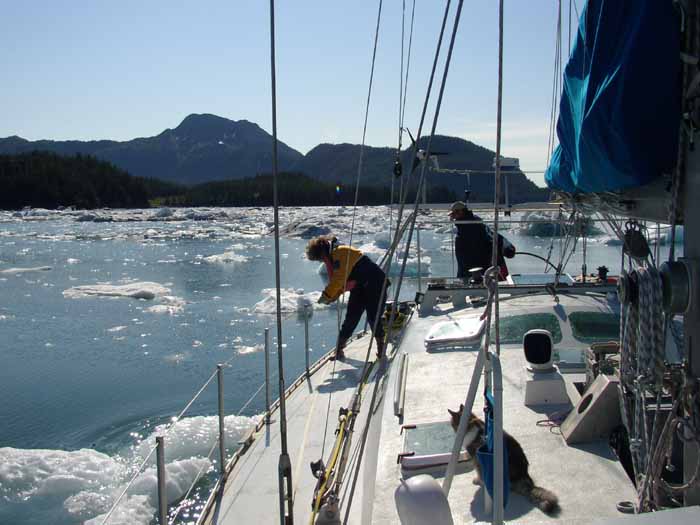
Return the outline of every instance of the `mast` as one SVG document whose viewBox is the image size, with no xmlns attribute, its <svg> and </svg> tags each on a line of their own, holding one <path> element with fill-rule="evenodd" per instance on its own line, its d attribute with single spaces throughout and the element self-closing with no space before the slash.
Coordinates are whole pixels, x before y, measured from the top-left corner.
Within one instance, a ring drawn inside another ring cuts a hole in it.
<svg viewBox="0 0 700 525">
<path fill-rule="evenodd" d="M 697 280 L 700 275 L 699 267 L 700 255 L 700 209 L 696 202 L 700 192 L 700 152 L 685 140 L 679 145 L 686 153 L 686 164 L 685 177 L 681 177 L 682 183 L 682 207 L 684 230 L 684 258 L 691 275 L 688 289 L 689 307 L 683 316 L 684 332 L 684 346 L 687 363 L 688 380 L 694 380 L 696 395 L 700 377 L 700 287 Z M 685 37 L 686 49 L 695 57 L 700 51 L 700 23 L 697 0 L 693 0 L 687 3 L 686 18 L 686 33 Z M 684 447 L 684 483 L 689 481 L 700 458 L 697 448 L 688 441 Z M 700 487 L 696 486 L 687 490 L 684 505 L 700 505 Z M 685 64 L 684 79 L 685 84 L 690 83 L 689 67 Z M 684 112 L 689 105 L 694 103 L 684 99 Z M 700 403 L 695 395 L 695 402 Z"/>
</svg>

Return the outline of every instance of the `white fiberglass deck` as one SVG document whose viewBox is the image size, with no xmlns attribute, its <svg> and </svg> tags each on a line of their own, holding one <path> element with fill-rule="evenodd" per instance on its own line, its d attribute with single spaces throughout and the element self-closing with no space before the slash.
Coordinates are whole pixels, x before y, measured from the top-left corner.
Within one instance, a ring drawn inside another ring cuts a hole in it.
<svg viewBox="0 0 700 525">
<path fill-rule="evenodd" d="M 412 316 L 394 357 L 375 368 L 368 384 L 353 438 L 353 451 L 369 412 L 372 416 L 365 453 L 348 522 L 352 524 L 400 524 L 394 493 L 402 482 L 402 473 L 396 459 L 403 447 L 402 424 L 448 421 L 447 407 L 455 409 L 464 401 L 477 354 L 475 349 L 425 351 L 424 337 L 434 323 L 453 318 L 479 316 L 483 310 L 467 308 L 453 311 L 442 309 L 427 317 Z M 635 489 L 605 441 L 568 447 L 561 436 L 538 422 L 567 407 L 561 405 L 535 410 L 524 406 L 525 361 L 519 344 L 503 344 L 501 357 L 504 389 L 504 426 L 522 445 L 529 459 L 531 475 L 537 484 L 553 491 L 559 498 L 562 511 L 556 519 L 548 517 L 521 496 L 512 493 L 505 514 L 506 521 L 513 523 L 558 523 L 581 524 L 622 518 L 616 507 L 618 502 L 635 500 Z M 347 406 L 359 380 L 368 339 L 364 337 L 349 344 L 346 362 L 322 364 L 315 373 L 296 388 L 287 400 L 289 448 L 292 466 L 295 498 L 294 522 L 308 524 L 315 481 L 308 464 L 322 457 L 326 461 L 333 441 L 339 407 Z M 203 523 L 211 524 L 256 523 L 279 523 L 278 483 L 277 468 L 280 449 L 278 413 L 274 411 L 272 425 L 260 428 L 249 448 L 241 457 Z M 548 294 L 506 300 L 501 303 L 501 316 L 539 313 L 555 316 L 561 333 L 560 341 L 554 348 L 562 354 L 575 355 L 588 344 L 574 340 L 569 322 L 572 311 L 612 312 L 605 298 L 561 295 L 558 305 Z M 454 523 L 489 522 L 491 517 L 484 510 L 482 488 L 472 483 L 474 474 L 462 465 L 453 484 L 449 499 Z M 395 417 L 392 396 L 403 351 L 409 354 L 403 421 Z M 325 451 L 322 455 L 325 413 L 330 402 L 330 417 Z M 368 409 L 374 383 L 379 376 L 379 394 L 373 410 Z M 341 498 L 341 517 L 347 508 L 348 498 Z M 474 411 L 479 414 L 483 405 L 479 394 Z M 567 380 L 582 379 L 580 374 L 565 374 Z M 431 472 L 442 483 L 442 470 Z"/>
<path fill-rule="evenodd" d="M 297 387 L 286 400 L 287 420 L 288 450 L 291 460 L 294 491 L 294 523 L 308 523 L 311 513 L 311 504 L 316 481 L 310 470 L 310 463 L 323 457 L 325 463 L 334 442 L 339 408 L 348 406 L 361 376 L 369 339 L 363 337 L 349 343 L 345 351 L 346 359 L 338 362 L 327 361 L 314 373 Z M 254 435 L 254 440 L 235 466 L 227 479 L 223 493 L 215 501 L 211 510 L 201 522 L 207 524 L 265 524 L 279 523 L 278 474 L 278 463 L 280 452 L 279 410 L 275 410 L 269 425 L 263 425 Z M 356 436 L 364 423 L 367 411 L 362 409 L 356 423 Z M 325 450 L 322 450 L 327 409 L 329 413 Z M 367 390 L 371 388 L 378 366 L 374 366 Z"/>
<path fill-rule="evenodd" d="M 599 520 L 622 517 L 616 508 L 617 502 L 636 499 L 632 484 L 605 441 L 568 447 L 560 435 L 536 423 L 567 407 L 559 405 L 537 410 L 524 406 L 525 360 L 519 344 L 502 345 L 504 428 L 521 443 L 530 463 L 530 473 L 536 484 L 549 489 L 558 496 L 562 511 L 556 519 L 548 517 L 521 496 L 511 493 L 505 512 L 506 521 L 517 523 L 593 523 Z M 466 309 L 449 314 L 445 312 L 419 319 L 414 318 L 408 328 L 399 351 L 409 353 L 403 425 L 448 420 L 447 408 L 457 409 L 464 401 L 477 354 L 476 350 L 449 350 L 426 352 L 423 342 L 425 334 L 434 323 L 453 317 L 477 316 L 483 311 Z M 398 418 L 393 415 L 392 407 L 385 404 L 371 524 L 400 523 L 393 495 L 401 482 L 401 470 L 396 460 L 403 443 Z M 554 312 L 561 324 L 562 340 L 558 347 L 568 350 L 587 346 L 572 339 L 567 320 L 571 310 L 608 311 L 605 299 L 561 296 L 558 306 L 551 297 L 539 295 L 501 302 L 501 315 Z M 484 511 L 483 489 L 473 484 L 474 472 L 461 468 L 455 478 L 449 498 L 454 523 L 468 523 L 490 521 L 491 516 Z M 478 393 L 474 413 L 482 414 L 483 396 Z M 392 388 L 397 375 L 393 369 L 388 389 Z M 443 470 L 433 474 L 441 484 Z"/>
</svg>

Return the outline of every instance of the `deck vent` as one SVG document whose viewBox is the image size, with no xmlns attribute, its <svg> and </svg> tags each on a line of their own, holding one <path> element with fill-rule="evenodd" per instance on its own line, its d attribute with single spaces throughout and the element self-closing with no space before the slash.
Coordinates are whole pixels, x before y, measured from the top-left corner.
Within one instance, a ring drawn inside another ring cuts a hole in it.
<svg viewBox="0 0 700 525">
<path fill-rule="evenodd" d="M 523 346 L 526 360 L 531 371 L 536 372 L 540 372 L 551 371 L 553 367 L 553 346 L 552 335 L 548 330 L 540 329 L 531 329 L 523 336 Z"/>
</svg>

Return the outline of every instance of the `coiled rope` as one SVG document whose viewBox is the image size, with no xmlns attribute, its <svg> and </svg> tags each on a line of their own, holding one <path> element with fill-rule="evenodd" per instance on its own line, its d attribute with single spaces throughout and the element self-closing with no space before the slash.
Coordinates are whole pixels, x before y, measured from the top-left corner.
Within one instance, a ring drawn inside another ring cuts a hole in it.
<svg viewBox="0 0 700 525">
<path fill-rule="evenodd" d="M 654 266 L 646 268 L 640 268 L 636 270 L 638 281 L 638 327 L 637 344 L 638 378 L 652 384 L 655 391 L 660 389 L 665 368 L 664 357 L 664 314 L 662 304 L 662 280 L 658 271 Z"/>
</svg>

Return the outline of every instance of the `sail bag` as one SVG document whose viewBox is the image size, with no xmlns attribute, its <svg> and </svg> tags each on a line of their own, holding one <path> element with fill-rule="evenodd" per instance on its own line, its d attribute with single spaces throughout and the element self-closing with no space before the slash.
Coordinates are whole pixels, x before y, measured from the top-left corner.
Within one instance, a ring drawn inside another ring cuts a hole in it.
<svg viewBox="0 0 700 525">
<path fill-rule="evenodd" d="M 680 118 L 680 16 L 671 0 L 588 0 L 581 16 L 577 38 L 565 69 L 557 130 L 559 145 L 553 154 L 544 178 L 550 188 L 571 193 L 589 193 L 621 190 L 646 184 L 665 173 L 671 173 L 676 163 Z"/>
</svg>

